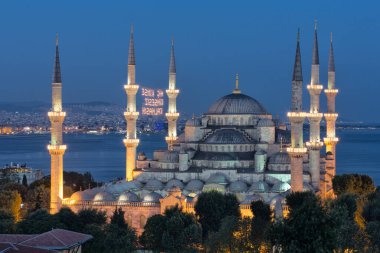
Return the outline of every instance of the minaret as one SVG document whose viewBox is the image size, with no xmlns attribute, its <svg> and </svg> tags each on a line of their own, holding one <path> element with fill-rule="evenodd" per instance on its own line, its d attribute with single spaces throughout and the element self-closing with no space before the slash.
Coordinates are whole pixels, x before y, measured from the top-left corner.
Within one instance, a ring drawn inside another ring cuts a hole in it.
<svg viewBox="0 0 380 253">
<path fill-rule="evenodd" d="M 335 109 L 335 98 L 339 90 L 335 88 L 335 68 L 334 59 L 332 37 L 331 33 L 330 44 L 329 58 L 328 69 L 328 88 L 324 90 L 327 97 L 327 111 L 324 115 L 326 122 L 326 138 L 324 138 L 324 142 L 326 146 L 326 152 L 331 152 L 333 158 L 331 171 L 328 172 L 332 177 L 335 176 L 336 160 L 336 145 L 339 140 L 335 134 L 335 126 L 336 120 L 338 116 Z"/>
<path fill-rule="evenodd" d="M 291 191 L 294 192 L 303 190 L 303 156 L 308 150 L 304 147 L 303 136 L 303 125 L 306 114 L 305 112 L 302 112 L 302 84 L 303 80 L 302 71 L 301 59 L 300 44 L 300 36 L 298 30 L 297 39 L 296 54 L 295 59 L 292 82 L 292 102 L 291 111 L 287 115 L 291 124 L 291 147 L 287 148 L 287 152 L 289 153 L 291 160 Z"/>
<path fill-rule="evenodd" d="M 323 114 L 318 111 L 320 111 L 319 104 L 319 97 L 323 87 L 319 82 L 319 59 L 318 48 L 317 27 L 317 23 L 315 22 L 314 38 L 313 55 L 312 60 L 311 79 L 311 83 L 307 86 L 310 96 L 310 111 L 308 115 L 310 129 L 310 133 L 309 142 L 305 143 L 309 151 L 309 171 L 311 175 L 311 179 L 313 187 L 318 190 L 320 185 L 320 151 L 323 146 L 323 142 L 321 142 L 320 133 L 320 124 Z"/>
<path fill-rule="evenodd" d="M 66 149 L 66 145 L 63 145 L 62 132 L 62 126 L 66 113 L 62 111 L 62 85 L 61 76 L 59 55 L 58 40 L 58 34 L 56 37 L 56 47 L 55 58 L 54 71 L 52 85 L 52 110 L 48 114 L 51 124 L 51 139 L 50 143 L 47 147 L 51 157 L 51 181 L 50 204 L 50 213 L 54 214 L 59 211 L 61 206 L 61 202 L 63 198 L 63 156 Z"/>
<path fill-rule="evenodd" d="M 176 125 L 179 114 L 177 111 L 176 106 L 176 99 L 179 93 L 179 91 L 176 87 L 176 70 L 174 50 L 174 40 L 172 40 L 171 45 L 171 53 L 169 69 L 169 87 L 166 91 L 168 98 L 168 112 L 166 113 L 166 117 L 168 121 L 168 136 L 164 137 L 168 145 L 168 150 L 172 150 L 173 148 L 173 144 L 177 139 L 177 127 Z"/>
<path fill-rule="evenodd" d="M 127 124 L 127 129 L 125 138 L 123 141 L 126 148 L 126 180 L 129 181 L 133 180 L 133 172 L 135 168 L 136 162 L 136 149 L 139 143 L 139 139 L 137 138 L 136 127 L 136 122 L 140 113 L 136 111 L 136 95 L 140 86 L 135 83 L 135 74 L 136 66 L 135 62 L 134 39 L 134 35 L 133 26 L 131 26 L 130 39 L 128 61 L 128 75 L 127 84 L 123 86 L 127 95 L 127 107 L 124 116 L 126 120 Z"/>
</svg>

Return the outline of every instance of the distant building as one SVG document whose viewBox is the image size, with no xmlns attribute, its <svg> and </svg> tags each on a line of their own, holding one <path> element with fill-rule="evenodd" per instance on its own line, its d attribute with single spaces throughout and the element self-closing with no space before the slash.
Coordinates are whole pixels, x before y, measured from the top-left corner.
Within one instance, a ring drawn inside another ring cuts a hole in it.
<svg viewBox="0 0 380 253">
<path fill-rule="evenodd" d="M 41 170 L 40 169 L 36 169 L 28 168 L 26 164 L 19 164 L 11 162 L 9 166 L 8 164 L 1 169 L 0 170 L 0 178 L 8 178 L 12 181 L 19 183 L 22 183 L 22 180 L 24 176 L 26 177 L 28 185 L 32 183 L 37 180 L 40 180 L 44 176 Z"/>
<path fill-rule="evenodd" d="M 82 245 L 89 240 L 93 238 L 91 235 L 80 233 L 62 229 L 54 229 L 50 231 L 40 234 L 0 234 L 0 252 L 21 253 L 45 253 L 49 252 L 68 253 L 73 252 L 82 253 Z"/>
</svg>

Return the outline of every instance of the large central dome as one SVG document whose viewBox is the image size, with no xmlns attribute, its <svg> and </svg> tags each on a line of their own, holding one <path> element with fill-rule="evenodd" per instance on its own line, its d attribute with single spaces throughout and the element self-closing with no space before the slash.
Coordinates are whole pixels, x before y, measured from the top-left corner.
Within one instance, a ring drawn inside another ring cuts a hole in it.
<svg viewBox="0 0 380 253">
<path fill-rule="evenodd" d="M 242 94 L 237 94 L 233 93 L 225 96 L 216 101 L 208 110 L 207 114 L 257 114 L 259 115 L 264 114 L 268 114 L 264 107 L 256 100 L 249 96 Z"/>
</svg>

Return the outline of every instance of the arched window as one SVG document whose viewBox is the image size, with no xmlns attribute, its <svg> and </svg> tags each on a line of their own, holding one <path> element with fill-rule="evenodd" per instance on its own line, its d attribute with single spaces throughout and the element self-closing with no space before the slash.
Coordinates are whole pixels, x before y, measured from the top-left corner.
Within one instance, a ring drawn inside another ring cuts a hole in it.
<svg viewBox="0 0 380 253">
<path fill-rule="evenodd" d="M 132 226 L 132 216 L 133 215 L 129 214 L 127 216 L 127 224 L 130 226 Z"/>
<path fill-rule="evenodd" d="M 141 215 L 140 218 L 140 228 L 144 228 L 145 224 L 146 224 L 146 217 L 143 215 Z"/>
</svg>

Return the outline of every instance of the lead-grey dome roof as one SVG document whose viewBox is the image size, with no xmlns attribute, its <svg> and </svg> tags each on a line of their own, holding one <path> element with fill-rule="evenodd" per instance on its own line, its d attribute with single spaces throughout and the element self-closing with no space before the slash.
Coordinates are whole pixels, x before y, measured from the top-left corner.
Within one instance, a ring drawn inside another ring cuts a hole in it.
<svg viewBox="0 0 380 253">
<path fill-rule="evenodd" d="M 229 186 L 229 191 L 235 193 L 246 192 L 248 189 L 248 187 L 246 183 L 242 181 L 234 181 L 236 182 L 232 182 Z"/>
<path fill-rule="evenodd" d="M 125 192 L 120 195 L 118 199 L 119 202 L 138 202 L 140 201 L 138 196 L 135 193 L 131 192 L 127 191 L 129 192 Z"/>
<path fill-rule="evenodd" d="M 268 192 L 269 188 L 268 184 L 266 182 L 262 181 L 257 181 L 259 182 L 253 182 L 249 189 L 249 192 L 258 192 L 262 193 L 264 192 Z"/>
<path fill-rule="evenodd" d="M 162 197 L 161 195 L 155 192 L 151 192 L 147 194 L 143 197 L 143 202 L 159 203 L 159 201 Z"/>
<path fill-rule="evenodd" d="M 206 183 L 209 184 L 224 184 L 224 185 L 228 184 L 228 181 L 226 175 L 225 175 L 221 173 L 217 173 L 213 174 L 207 179 Z"/>
<path fill-rule="evenodd" d="M 269 163 L 272 164 L 290 164 L 291 161 L 290 158 L 289 154 L 286 152 L 280 152 L 273 154 L 269 159 Z"/>
<path fill-rule="evenodd" d="M 251 97 L 243 94 L 234 94 L 234 93 L 225 96 L 216 101 L 214 104 L 213 103 L 206 114 L 259 114 L 257 115 L 264 114 L 268 114 L 266 110 L 258 101 Z"/>
<path fill-rule="evenodd" d="M 194 192 L 202 190 L 202 189 L 204 185 L 205 184 L 201 181 L 197 179 L 192 179 L 194 180 L 189 181 L 186 186 L 185 189 L 186 190 L 192 192 Z"/>
<path fill-rule="evenodd" d="M 163 186 L 162 182 L 156 179 L 150 179 L 150 181 L 149 179 L 144 187 L 145 190 L 154 191 L 158 190 L 162 190 L 164 186 Z"/>
<path fill-rule="evenodd" d="M 204 142 L 204 143 L 211 144 L 244 144 L 251 143 L 251 142 L 242 132 L 231 129 L 221 129 L 223 130 L 218 130 L 214 133 L 209 136 Z"/>
<path fill-rule="evenodd" d="M 178 187 L 181 191 L 184 187 L 183 181 L 182 183 L 180 180 L 176 179 L 172 179 L 168 181 L 165 187 L 166 190 L 170 190 L 174 187 Z"/>
<path fill-rule="evenodd" d="M 97 193 L 94 197 L 93 201 L 95 202 L 102 201 L 112 201 L 114 200 L 114 196 L 110 193 L 106 191 L 102 191 L 102 192 Z"/>
</svg>

